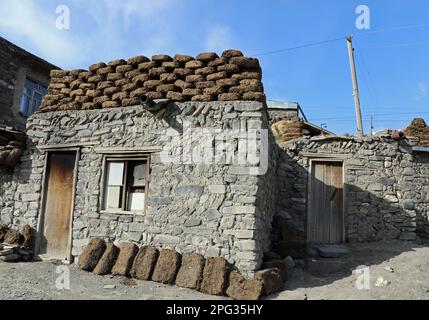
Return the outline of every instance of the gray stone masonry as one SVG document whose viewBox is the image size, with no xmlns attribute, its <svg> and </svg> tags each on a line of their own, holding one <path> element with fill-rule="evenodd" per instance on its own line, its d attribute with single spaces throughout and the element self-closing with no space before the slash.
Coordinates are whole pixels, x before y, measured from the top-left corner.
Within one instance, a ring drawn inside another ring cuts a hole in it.
<svg viewBox="0 0 429 320">
<path fill-rule="evenodd" d="M 179 145 L 181 131 L 185 132 L 189 122 L 192 128 L 203 128 L 222 133 L 231 130 L 238 133 L 236 139 L 227 138 L 238 156 L 246 155 L 246 130 L 254 128 L 268 128 L 268 122 L 264 104 L 259 102 L 238 101 L 234 102 L 188 102 L 176 104 L 174 113 L 164 119 L 158 119 L 141 106 L 83 111 L 65 111 L 34 114 L 27 122 L 28 147 L 13 174 L 0 176 L 0 221 L 15 226 L 21 226 L 26 223 L 35 228 L 42 210 L 40 202 L 46 157 L 46 146 L 71 145 L 80 146 L 73 213 L 72 256 L 79 256 L 90 237 L 100 237 L 112 241 L 128 240 L 140 244 L 151 244 L 161 248 L 171 248 L 180 252 L 198 252 L 206 257 L 223 256 L 247 276 L 251 276 L 260 267 L 263 255 L 270 247 L 271 222 L 275 204 L 275 148 L 269 148 L 267 163 L 263 160 L 246 165 L 225 162 L 217 163 L 166 163 L 163 153 L 158 150 L 151 153 L 151 174 L 146 211 L 142 214 L 126 214 L 119 212 L 103 212 L 101 206 L 102 184 L 104 149 L 131 149 L 136 151 L 165 146 L 169 143 L 174 146 L 169 156 L 181 156 L 186 161 L 187 155 Z M 213 146 L 211 134 L 204 134 L 191 144 Z M 262 164 L 269 169 L 262 175 L 257 175 L 255 169 Z M 193 112 L 201 106 L 205 107 L 199 116 L 193 117 Z M 273 143 L 273 137 L 269 132 L 268 143 Z"/>
<path fill-rule="evenodd" d="M 429 155 L 425 153 L 413 153 L 404 141 L 395 141 L 377 137 L 372 140 L 368 139 L 362 140 L 354 138 L 332 138 L 324 139 L 316 136 L 315 138 L 300 138 L 280 145 L 281 151 L 277 172 L 278 182 L 277 213 L 289 218 L 295 228 L 304 232 L 307 208 L 307 190 L 309 166 L 309 158 L 318 158 L 321 154 L 336 157 L 345 156 L 344 164 L 345 200 L 345 218 L 346 240 L 351 241 L 374 241 L 389 239 L 416 240 L 416 236 L 429 238 L 429 222 L 428 218 L 429 198 Z"/>
</svg>

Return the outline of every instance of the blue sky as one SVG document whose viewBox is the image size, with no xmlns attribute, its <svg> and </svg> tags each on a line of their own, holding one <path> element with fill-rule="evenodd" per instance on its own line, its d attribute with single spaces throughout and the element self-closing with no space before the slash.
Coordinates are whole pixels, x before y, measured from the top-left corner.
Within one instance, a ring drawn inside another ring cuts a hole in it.
<svg viewBox="0 0 429 320">
<path fill-rule="evenodd" d="M 390 128 L 403 128 L 419 115 L 429 121 L 429 0 L 376 0 L 372 1 L 336 0 L 317 1 L 313 0 L 258 1 L 222 0 L 105 0 L 18 0 L 0 0 L 0 35 L 28 50 L 63 68 L 86 68 L 92 63 L 142 54 L 149 56 L 158 53 L 184 53 L 193 55 L 205 51 L 215 51 L 219 53 L 228 48 L 237 48 L 250 55 L 341 37 L 351 33 L 356 34 L 355 41 L 357 65 L 365 130 L 369 127 L 369 114 L 374 113 L 375 130 Z M 308 119 L 316 124 L 327 123 L 327 128 L 337 133 L 355 133 L 354 109 L 346 40 L 270 55 L 257 55 L 263 67 L 263 80 L 267 97 L 272 100 L 299 101 Z M 367 5 L 370 10 L 370 30 L 356 30 L 355 23 L 357 16 L 355 10 L 358 5 Z M 68 31 L 56 29 L 57 6 L 65 4 L 70 8 L 71 27 Z M 375 31 L 420 24 L 428 24 L 420 27 L 380 32 Z"/>
</svg>

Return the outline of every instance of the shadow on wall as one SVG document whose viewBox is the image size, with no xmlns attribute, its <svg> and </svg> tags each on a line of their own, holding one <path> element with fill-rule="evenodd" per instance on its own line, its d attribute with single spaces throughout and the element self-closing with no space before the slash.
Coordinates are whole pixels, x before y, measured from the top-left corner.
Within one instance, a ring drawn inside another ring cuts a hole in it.
<svg viewBox="0 0 429 320">
<path fill-rule="evenodd" d="M 344 184 L 337 187 L 334 178 L 322 178 L 308 175 L 307 160 L 292 158 L 285 150 L 280 150 L 280 159 L 277 172 L 278 180 L 277 214 L 274 218 L 272 238 L 272 250 L 284 258 L 288 256 L 297 259 L 311 258 L 317 256 L 314 246 L 308 239 L 308 232 L 310 223 L 308 216 L 310 211 L 318 215 L 318 220 L 314 223 L 319 233 L 319 238 L 328 239 L 325 243 L 330 242 L 335 243 L 342 228 L 344 222 L 344 237 L 346 245 L 351 248 L 350 255 L 332 263 L 340 264 L 342 272 L 338 276 L 350 275 L 358 266 L 379 264 L 406 251 L 413 251 L 417 244 L 428 241 L 429 232 L 427 212 L 428 206 L 428 189 L 429 157 L 425 155 L 413 155 L 413 168 L 416 172 L 415 176 L 401 177 L 399 181 L 391 177 L 383 176 L 381 172 L 368 177 L 368 190 L 364 190 L 353 183 L 358 174 L 352 166 L 346 165 Z M 377 250 L 377 241 L 402 240 L 387 250 Z M 359 252 L 358 246 L 366 246 L 366 251 Z M 341 213 L 342 209 L 340 205 L 344 205 L 344 220 Z M 313 229 L 310 240 L 315 238 Z M 312 194 L 309 202 L 306 194 Z M 336 281 L 331 278 L 325 281 Z M 318 203 L 308 203 L 314 200 Z"/>
</svg>

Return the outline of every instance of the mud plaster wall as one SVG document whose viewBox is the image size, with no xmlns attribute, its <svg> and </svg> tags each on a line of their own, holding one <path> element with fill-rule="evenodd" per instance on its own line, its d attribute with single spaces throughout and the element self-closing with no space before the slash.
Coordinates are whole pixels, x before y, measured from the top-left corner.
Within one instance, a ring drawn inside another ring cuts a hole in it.
<svg viewBox="0 0 429 320">
<path fill-rule="evenodd" d="M 417 236 L 429 238 L 428 208 L 429 204 L 429 157 L 427 153 L 415 154 L 411 153 L 404 143 L 380 138 L 372 140 L 344 139 L 334 140 L 314 138 L 303 138 L 280 144 L 281 150 L 277 175 L 278 179 L 277 216 L 287 220 L 298 232 L 294 233 L 296 238 L 291 237 L 288 241 L 305 242 L 309 161 L 312 156 L 316 158 L 321 154 L 327 154 L 336 157 L 343 155 L 347 156 L 344 162 L 345 170 L 344 184 L 346 200 L 345 207 L 345 229 L 347 241 L 373 241 L 387 239 L 415 240 Z M 283 240 L 277 231 L 277 244 Z"/>
<path fill-rule="evenodd" d="M 36 229 L 41 210 L 42 183 L 46 152 L 37 147 L 52 145 L 81 145 L 78 164 L 75 203 L 73 214 L 73 236 L 72 255 L 78 257 L 90 237 L 100 237 L 112 241 L 127 240 L 142 244 L 152 244 L 162 248 L 173 248 L 180 252 L 198 252 L 206 256 L 223 256 L 249 277 L 261 264 L 264 251 L 269 250 L 271 222 L 275 202 L 274 165 L 274 156 L 268 156 L 268 172 L 263 175 L 253 175 L 246 166 L 230 164 L 164 164 L 158 151 L 151 154 L 151 181 L 148 193 L 148 206 L 144 215 L 136 215 L 102 212 L 100 207 L 103 155 L 96 148 L 132 148 L 137 151 L 144 147 L 162 146 L 178 134 L 174 129 L 167 135 L 165 130 L 191 121 L 193 127 L 201 127 L 220 130 L 235 129 L 240 134 L 233 144 L 235 152 L 244 153 L 246 147 L 240 139 L 247 129 L 269 127 L 263 102 L 189 102 L 176 104 L 175 115 L 166 120 L 159 120 L 140 106 L 86 111 L 68 111 L 41 113 L 32 116 L 27 123 L 28 145 L 21 162 L 12 175 L 2 176 L 0 198 L 1 222 L 18 227 L 28 223 Z M 211 137 L 205 136 L 195 143 L 212 145 Z M 202 104 L 205 110 L 197 117 L 191 117 L 192 113 Z M 181 149 L 173 150 L 180 155 Z M 271 147 L 270 155 L 275 151 Z"/>
</svg>

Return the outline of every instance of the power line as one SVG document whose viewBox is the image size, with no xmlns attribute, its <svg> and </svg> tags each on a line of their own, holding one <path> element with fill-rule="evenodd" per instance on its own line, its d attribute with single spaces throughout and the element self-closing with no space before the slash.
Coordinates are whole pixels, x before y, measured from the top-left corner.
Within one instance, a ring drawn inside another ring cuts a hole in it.
<svg viewBox="0 0 429 320">
<path fill-rule="evenodd" d="M 363 46 L 359 48 L 361 49 L 379 49 L 388 48 L 405 47 L 412 46 L 425 45 L 429 45 L 429 42 L 418 42 L 414 43 L 398 44 L 387 45 L 371 46 Z"/>
<path fill-rule="evenodd" d="M 398 111 L 411 108 L 414 109 L 423 109 L 428 110 L 429 106 L 405 106 L 407 105 L 401 106 L 382 106 L 368 105 L 367 104 L 366 109 L 389 110 L 393 112 Z M 339 110 L 347 108 L 348 110 L 349 106 L 350 105 L 336 106 L 330 106 L 327 105 L 323 106 L 308 106 L 302 107 L 305 111 L 312 110 L 327 110 L 325 109 Z M 422 113 L 417 111 L 416 111 L 416 113 Z"/>
<path fill-rule="evenodd" d="M 275 54 L 287 52 L 305 48 L 317 46 L 342 40 L 346 39 L 346 36 L 342 36 L 337 38 L 332 39 L 328 39 L 323 41 L 314 42 L 282 49 L 275 50 L 258 53 L 250 55 L 254 57 L 258 56 L 262 56 Z M 412 25 L 397 27 L 382 29 L 372 31 L 360 32 L 353 34 L 353 36 L 364 36 L 379 33 L 395 31 L 410 29 L 416 28 L 429 27 L 429 22 L 420 24 Z"/>
<path fill-rule="evenodd" d="M 429 27 L 429 22 L 424 23 L 412 25 L 411 25 L 396 27 L 382 29 L 371 31 L 359 32 L 353 35 L 356 36 L 362 36 L 379 33 L 395 31 L 403 30 L 407 29 L 420 28 L 425 27 Z"/>
<path fill-rule="evenodd" d="M 429 112 L 413 112 L 407 113 L 403 112 L 405 113 L 386 113 L 372 114 L 374 116 L 387 116 L 406 115 L 410 115 L 429 114 Z M 312 121 L 325 120 L 342 120 L 351 119 L 355 117 L 349 116 L 345 116 L 343 117 L 336 117 L 316 118 L 310 118 L 308 119 Z M 365 118 L 367 118 L 371 116 L 371 114 L 370 114 L 366 114 L 362 116 Z"/>
<path fill-rule="evenodd" d="M 328 43 L 339 41 L 345 39 L 345 37 L 340 37 L 338 38 L 310 43 L 298 46 L 291 47 L 287 48 L 264 52 L 250 55 L 251 56 L 255 57 L 256 56 L 261 56 L 274 54 L 281 53 L 289 51 L 316 46 L 322 45 Z"/>
</svg>

